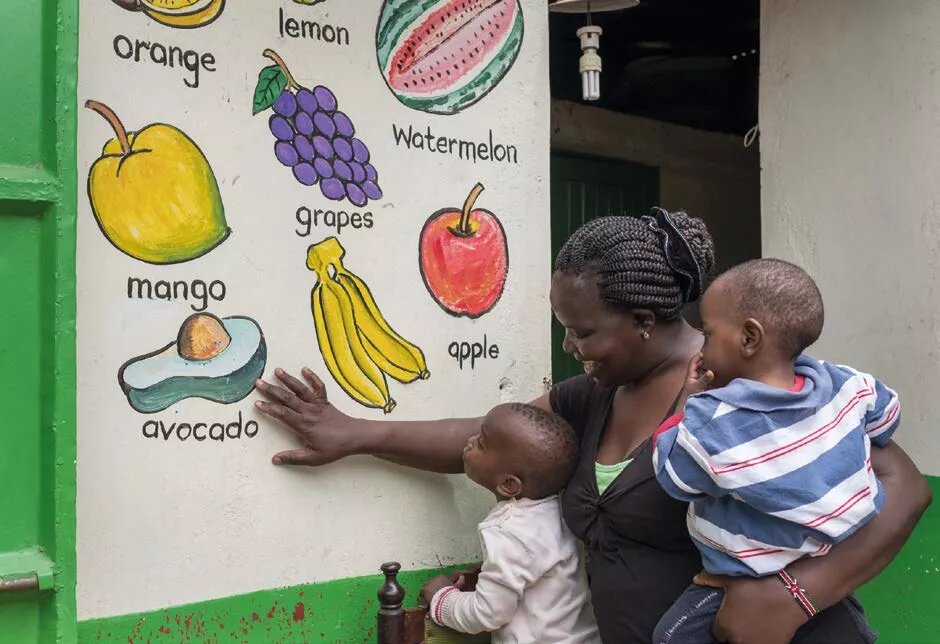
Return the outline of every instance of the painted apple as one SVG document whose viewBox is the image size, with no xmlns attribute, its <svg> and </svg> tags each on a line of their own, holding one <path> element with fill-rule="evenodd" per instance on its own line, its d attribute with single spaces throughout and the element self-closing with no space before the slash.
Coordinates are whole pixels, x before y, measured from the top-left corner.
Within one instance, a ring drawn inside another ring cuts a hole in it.
<svg viewBox="0 0 940 644">
<path fill-rule="evenodd" d="M 421 273 L 426 287 L 435 301 L 450 315 L 477 318 L 491 310 L 502 294 L 508 270 L 508 251 L 505 233 L 499 219 L 492 213 L 483 209 L 474 209 L 474 205 L 484 188 L 482 184 L 477 183 L 466 198 L 462 209 L 450 208 L 437 211 L 426 221 L 420 234 L 419 251 Z"/>
</svg>

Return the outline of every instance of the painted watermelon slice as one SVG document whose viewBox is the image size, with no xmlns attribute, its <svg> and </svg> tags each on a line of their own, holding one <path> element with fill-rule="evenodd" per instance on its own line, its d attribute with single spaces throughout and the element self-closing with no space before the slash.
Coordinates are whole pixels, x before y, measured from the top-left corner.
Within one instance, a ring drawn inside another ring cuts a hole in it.
<svg viewBox="0 0 940 644">
<path fill-rule="evenodd" d="M 454 114 L 479 101 L 499 83 L 513 65 L 521 47 L 524 29 L 522 10 L 518 0 L 386 0 L 380 15 L 376 38 L 378 62 L 388 87 L 402 103 L 411 108 L 437 114 Z"/>
</svg>

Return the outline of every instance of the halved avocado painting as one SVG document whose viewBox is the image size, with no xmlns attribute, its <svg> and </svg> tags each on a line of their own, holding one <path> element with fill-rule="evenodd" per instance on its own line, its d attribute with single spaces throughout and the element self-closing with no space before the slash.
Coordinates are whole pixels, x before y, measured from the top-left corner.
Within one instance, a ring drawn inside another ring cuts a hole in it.
<svg viewBox="0 0 940 644">
<path fill-rule="evenodd" d="M 221 319 L 209 313 L 197 313 L 187 318 L 180 327 L 176 340 L 152 352 L 132 358 L 121 367 L 118 374 L 118 380 L 132 408 L 142 413 L 153 413 L 161 411 L 184 399 L 196 397 L 224 404 L 237 402 L 250 394 L 265 368 L 267 354 L 264 336 L 259 325 L 250 317 L 234 316 Z"/>
</svg>

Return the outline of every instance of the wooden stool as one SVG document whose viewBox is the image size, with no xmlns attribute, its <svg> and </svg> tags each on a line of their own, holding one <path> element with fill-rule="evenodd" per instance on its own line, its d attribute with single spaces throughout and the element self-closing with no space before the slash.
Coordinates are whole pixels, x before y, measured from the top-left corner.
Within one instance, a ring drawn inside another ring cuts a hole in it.
<svg viewBox="0 0 940 644">
<path fill-rule="evenodd" d="M 491 640 L 489 634 L 472 635 L 464 634 L 437 625 L 427 616 L 427 609 L 423 607 L 404 609 L 403 604 L 406 592 L 396 579 L 401 567 L 396 561 L 382 564 L 381 571 L 385 574 L 385 579 L 377 594 L 380 606 L 377 615 L 377 644 L 489 644 Z"/>
</svg>

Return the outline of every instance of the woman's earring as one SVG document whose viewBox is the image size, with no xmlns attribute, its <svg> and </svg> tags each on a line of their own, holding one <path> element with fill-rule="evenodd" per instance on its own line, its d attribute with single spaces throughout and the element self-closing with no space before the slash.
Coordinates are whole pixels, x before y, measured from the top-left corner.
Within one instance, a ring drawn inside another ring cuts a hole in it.
<svg viewBox="0 0 940 644">
<path fill-rule="evenodd" d="M 641 333 L 641 336 L 644 341 L 649 340 L 650 336 L 649 331 L 644 329 Z"/>
</svg>

